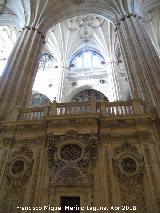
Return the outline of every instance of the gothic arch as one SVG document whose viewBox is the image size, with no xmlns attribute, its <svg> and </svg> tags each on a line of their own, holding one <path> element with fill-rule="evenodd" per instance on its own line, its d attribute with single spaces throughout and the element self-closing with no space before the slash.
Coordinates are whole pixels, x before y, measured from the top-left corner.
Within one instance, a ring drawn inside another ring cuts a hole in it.
<svg viewBox="0 0 160 213">
<path fill-rule="evenodd" d="M 91 100 L 93 97 L 97 99 L 96 100 L 100 101 L 100 100 L 104 99 L 102 100 L 108 100 L 108 98 L 101 92 L 97 90 L 93 89 L 86 89 L 84 90 L 83 90 L 78 93 L 74 96 L 72 97 L 72 101 L 74 101 L 78 102 Z"/>
<path fill-rule="evenodd" d="M 74 96 L 78 93 L 86 89 L 92 89 L 92 86 L 88 85 L 84 85 L 84 86 L 79 87 L 72 91 L 68 94 L 67 99 L 68 102 L 71 101 Z"/>
<path fill-rule="evenodd" d="M 28 20 L 27 20 L 30 15 L 30 2 L 27 0 L 16 1 L 16 2 L 13 0 L 9 0 L 11 1 L 5 1 L 0 3 L 0 14 L 1 12 L 0 21 L 0 25 L 2 26 L 6 25 L 7 26 L 15 26 L 19 28 L 21 28 L 25 25 L 26 25 Z"/>
<path fill-rule="evenodd" d="M 72 101 L 72 100 L 75 96 L 81 92 L 85 91 L 86 90 L 91 90 L 96 91 L 100 93 L 105 96 L 102 92 L 95 89 L 91 86 L 87 85 L 83 85 L 85 86 L 82 86 L 72 91 L 68 96 L 68 100 L 66 101 Z"/>
<path fill-rule="evenodd" d="M 32 94 L 30 98 L 29 105 L 30 107 L 43 106 L 47 105 L 52 102 L 51 101 L 46 95 L 45 95 L 41 93 L 37 92 L 36 92 Z"/>
<path fill-rule="evenodd" d="M 39 23 L 37 23 L 35 27 L 41 28 L 43 32 L 46 32 L 52 27 L 58 23 L 63 21 L 64 20 L 78 15 L 93 14 L 100 15 L 109 20 L 114 24 L 116 24 L 119 20 L 120 19 L 128 14 L 135 13 L 138 15 L 142 15 L 140 10 L 142 2 L 142 0 L 138 1 L 134 0 L 130 1 L 123 1 L 117 0 L 115 4 L 115 2 L 110 0 L 102 2 L 95 1 L 89 0 L 84 1 L 76 0 L 61 1 L 63 0 L 59 1 L 56 8 L 55 7 L 55 3 L 52 4 L 54 5 L 50 5 L 50 11 L 46 14 L 45 18 L 41 19 Z M 48 5 L 45 5 L 42 1 L 41 3 L 41 8 L 42 6 L 45 11 Z M 42 16 L 45 14 L 41 14 Z"/>
<path fill-rule="evenodd" d="M 43 32 L 46 32 L 55 25 L 63 21 L 72 17 L 80 15 L 93 14 L 100 15 L 109 20 L 114 24 L 116 23 L 116 19 L 114 13 L 112 12 L 112 8 L 106 6 L 106 4 L 92 3 L 91 2 L 87 4 L 87 8 L 85 4 L 85 6 L 77 6 L 79 7 L 70 4 L 64 5 L 65 6 L 58 9 L 55 11 L 51 11 L 45 20 L 45 25 L 43 21 L 40 27 L 40 29 L 41 27 Z M 54 19 L 54 23 L 53 21 Z"/>
</svg>

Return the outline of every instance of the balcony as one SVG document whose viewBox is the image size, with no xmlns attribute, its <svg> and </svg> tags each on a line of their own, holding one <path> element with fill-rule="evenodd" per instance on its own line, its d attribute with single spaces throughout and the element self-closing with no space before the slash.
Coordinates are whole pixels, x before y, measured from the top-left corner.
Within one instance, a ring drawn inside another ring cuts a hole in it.
<svg viewBox="0 0 160 213">
<path fill-rule="evenodd" d="M 144 101 L 140 100 L 134 99 L 127 101 L 122 101 L 110 102 L 102 100 L 98 101 L 94 98 L 89 101 L 81 102 L 58 103 L 55 101 L 48 106 L 31 108 L 16 108 L 13 112 L 11 116 L 11 121 L 27 121 L 40 120 L 52 118 L 66 117 L 85 116 L 91 116 L 93 115 L 105 117 L 117 117 L 128 116 L 143 115 L 148 114 L 149 111 Z"/>
</svg>

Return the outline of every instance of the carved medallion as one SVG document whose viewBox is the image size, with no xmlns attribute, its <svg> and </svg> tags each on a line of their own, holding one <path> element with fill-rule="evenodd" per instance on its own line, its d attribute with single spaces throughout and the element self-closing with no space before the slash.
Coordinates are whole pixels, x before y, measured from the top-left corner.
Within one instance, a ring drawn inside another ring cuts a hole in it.
<svg viewBox="0 0 160 213">
<path fill-rule="evenodd" d="M 83 134 L 85 135 L 79 134 L 74 130 L 69 130 L 63 135 L 48 137 L 49 147 L 48 146 L 49 162 L 49 166 L 51 173 L 51 182 L 55 185 L 64 185 L 68 184 L 73 185 L 85 185 L 83 184 L 91 185 L 91 174 L 90 169 L 94 167 L 96 159 L 97 159 L 98 147 L 98 139 L 97 135 Z"/>
<path fill-rule="evenodd" d="M 76 179 L 74 178 L 79 178 L 80 176 L 80 171 L 78 169 L 71 167 L 67 167 L 63 169 L 62 170 L 60 174 L 60 176 L 67 178 L 68 177 L 73 178 Z"/>
<path fill-rule="evenodd" d="M 31 173 L 33 162 L 33 154 L 31 150 L 26 147 L 21 147 L 20 149 L 12 153 L 11 159 L 9 161 L 7 165 L 7 176 L 10 182 L 14 183 L 15 184 L 21 184 L 26 182 Z"/>
<path fill-rule="evenodd" d="M 25 164 L 24 160 L 20 159 L 16 159 L 13 163 L 11 167 L 11 172 L 14 174 L 19 174 L 23 172 L 24 170 L 24 164 Z"/>
<path fill-rule="evenodd" d="M 82 149 L 79 145 L 75 144 L 67 144 L 63 146 L 60 150 L 60 156 L 62 160 L 71 161 L 73 161 L 80 158 L 82 154 Z"/>
<path fill-rule="evenodd" d="M 131 175 L 132 175 L 136 172 L 137 168 L 137 164 L 135 160 L 134 159 L 130 157 L 126 157 L 125 159 L 124 157 L 120 164 L 122 169 L 122 171 L 123 171 L 128 174 Z"/>
<path fill-rule="evenodd" d="M 112 160 L 114 172 L 115 176 L 116 175 L 119 182 L 121 196 L 122 204 L 125 205 L 136 205 L 140 212 L 145 211 L 146 211 L 146 208 L 144 196 L 144 177 L 144 164 L 143 157 L 139 154 L 137 149 L 136 146 L 129 144 L 126 143 L 119 146 L 114 149 L 114 157 Z"/>
</svg>

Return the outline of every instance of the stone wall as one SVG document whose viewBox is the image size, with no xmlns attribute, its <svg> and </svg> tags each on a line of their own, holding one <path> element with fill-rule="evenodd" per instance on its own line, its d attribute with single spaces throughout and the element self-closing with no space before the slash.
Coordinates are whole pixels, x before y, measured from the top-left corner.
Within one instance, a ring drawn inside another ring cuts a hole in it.
<svg viewBox="0 0 160 213">
<path fill-rule="evenodd" d="M 127 116 L 117 118 L 92 115 L 88 116 L 72 116 L 55 118 L 51 117 L 45 120 L 37 121 L 22 121 L 6 122 L 1 124 L 0 155 L 0 182 L 1 188 L 0 192 L 1 202 L 1 212 L 18 212 L 17 206 L 27 207 L 49 205 L 56 206 L 60 206 L 60 196 L 80 196 L 81 206 L 112 207 L 124 206 L 126 208 L 136 206 L 138 212 L 157 212 L 160 207 L 159 199 L 160 193 L 159 175 L 160 160 L 158 155 L 159 151 L 158 139 L 156 127 L 154 120 L 151 115 Z"/>
</svg>

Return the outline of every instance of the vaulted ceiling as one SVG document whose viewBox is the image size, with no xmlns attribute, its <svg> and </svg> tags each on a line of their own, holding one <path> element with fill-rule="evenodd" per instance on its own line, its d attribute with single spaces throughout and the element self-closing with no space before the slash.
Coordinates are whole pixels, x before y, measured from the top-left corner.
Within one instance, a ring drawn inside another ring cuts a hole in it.
<svg viewBox="0 0 160 213">
<path fill-rule="evenodd" d="M 26 25 L 33 26 L 41 29 L 45 33 L 51 28 L 62 21 L 66 20 L 68 18 L 74 17 L 78 15 L 85 15 L 89 13 L 94 13 L 94 14 L 103 16 L 103 18 L 110 19 L 114 23 L 120 18 L 124 15 L 128 13 L 135 13 L 143 16 L 145 21 L 147 30 L 151 36 L 154 43 L 159 49 L 160 41 L 159 43 L 160 33 L 160 0 L 96 0 L 33 0 L 35 1 L 27 0 L 0 0 L 0 25 L 7 25 L 16 26 L 20 28 L 24 27 Z M 104 27 L 107 25 L 102 25 L 102 31 L 104 32 Z M 64 27 L 59 25 L 59 30 Z M 99 36 L 100 32 L 96 32 L 97 36 Z M 55 31 L 54 27 L 52 31 Z M 108 25 L 106 30 L 108 30 Z M 96 31 L 100 31 L 99 29 Z"/>
<path fill-rule="evenodd" d="M 142 14 L 141 8 L 142 9 L 157 7 L 159 4 L 159 0 L 97 0 L 40 0 L 33 0 L 35 1 L 27 0 L 0 0 L 0 5 L 1 17 L 5 17 L 7 15 L 13 18 L 13 17 L 19 19 L 19 25 L 31 25 L 35 27 L 44 27 L 44 29 L 51 24 L 55 25 L 56 21 L 59 22 L 63 19 L 63 20 L 67 18 L 67 16 L 75 16 L 76 14 L 83 13 L 93 13 L 100 14 L 110 19 L 114 22 L 116 21 L 124 15 L 130 13 Z M 55 20 L 58 18 L 59 21 Z M 69 14 L 67 15 L 67 13 L 71 13 Z"/>
<path fill-rule="evenodd" d="M 146 29 L 150 36 L 156 48 L 159 55 L 160 55 L 160 8 L 153 8 L 155 9 L 148 10 L 148 11 L 144 16 L 144 21 Z"/>
<path fill-rule="evenodd" d="M 117 48 L 117 37 L 116 37 L 113 25 L 110 21 L 106 20 L 101 16 L 99 16 L 92 14 L 88 14 L 86 15 L 76 16 L 59 23 L 53 27 L 47 32 L 46 37 L 46 42 L 42 51 L 42 55 L 47 53 L 51 55 L 55 59 L 55 63 L 50 70 L 48 69 L 45 70 L 45 74 L 42 70 L 38 72 L 35 83 L 33 89 L 39 92 L 39 85 L 43 83 L 43 88 L 47 85 L 46 90 L 40 91 L 44 94 L 51 98 L 56 97 L 56 87 L 58 90 L 57 80 L 59 77 L 60 69 L 68 69 L 70 63 L 72 59 L 76 54 L 77 52 L 89 49 L 98 52 L 102 55 L 105 60 L 105 64 L 109 64 L 113 61 L 117 61 L 116 54 Z M 54 85 L 54 92 L 51 87 Z M 54 68 L 58 66 L 58 69 Z M 85 76 L 85 70 L 84 73 Z"/>
<path fill-rule="evenodd" d="M 48 31 L 46 39 L 46 44 L 44 47 L 43 52 L 47 52 L 53 55 L 57 60 L 57 61 L 62 62 L 65 67 L 69 67 L 69 63 L 72 58 L 74 54 L 83 49 L 91 49 L 99 51 L 103 56 L 108 64 L 113 58 L 114 48 L 116 38 L 112 23 L 107 21 L 102 17 L 93 15 L 86 15 L 84 16 L 77 16 L 59 23 Z"/>
</svg>

